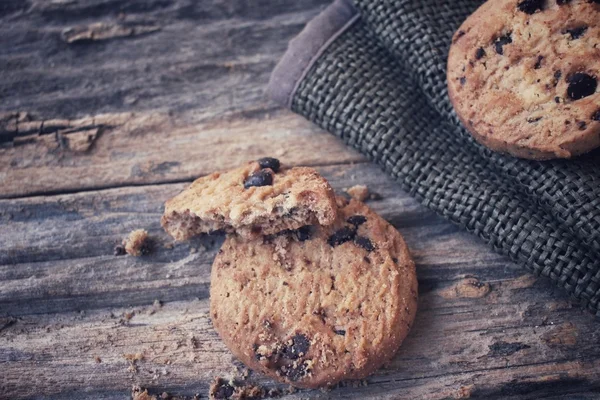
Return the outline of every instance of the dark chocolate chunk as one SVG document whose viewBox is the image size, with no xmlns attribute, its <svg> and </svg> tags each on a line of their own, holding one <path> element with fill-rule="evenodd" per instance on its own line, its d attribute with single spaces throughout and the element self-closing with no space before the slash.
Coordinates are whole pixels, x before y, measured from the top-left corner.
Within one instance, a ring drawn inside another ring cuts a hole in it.
<svg viewBox="0 0 600 400">
<path fill-rule="evenodd" d="M 463 76 L 462 78 L 461 76 L 459 80 L 461 85 L 464 85 L 466 82 L 466 77 Z"/>
<path fill-rule="evenodd" d="M 509 33 L 496 39 L 494 43 L 496 52 L 502 56 L 504 51 L 503 47 L 507 44 L 513 43 L 512 42 L 512 40 L 511 33 Z"/>
<path fill-rule="evenodd" d="M 364 216 L 360 215 L 356 215 L 349 217 L 347 220 L 348 223 L 357 227 L 366 222 L 367 220 L 368 219 Z"/>
<path fill-rule="evenodd" d="M 558 96 L 554 98 L 554 100 L 558 105 L 560 102 L 560 96 L 559 98 Z"/>
<path fill-rule="evenodd" d="M 571 40 L 575 40 L 580 38 L 580 37 L 584 35 L 588 28 L 588 26 L 581 26 L 574 28 L 570 29 L 566 29 L 563 33 L 569 33 L 571 36 Z"/>
<path fill-rule="evenodd" d="M 600 109 L 599 109 L 592 115 L 591 119 L 595 121 L 600 121 Z"/>
<path fill-rule="evenodd" d="M 595 93 L 597 86 L 597 79 L 585 73 L 577 73 L 573 75 L 568 79 L 569 85 L 567 91 L 569 97 L 574 100 L 578 100 L 585 97 L 589 96 Z"/>
<path fill-rule="evenodd" d="M 121 256 L 126 254 L 126 250 L 125 250 L 124 246 L 120 245 L 116 245 L 114 249 L 114 255 L 117 256 Z"/>
<path fill-rule="evenodd" d="M 353 240 L 356 234 L 356 229 L 351 229 L 347 227 L 343 227 L 337 231 L 329 237 L 328 242 L 330 246 L 335 247 L 342 244 L 347 242 Z"/>
<path fill-rule="evenodd" d="M 258 160 L 257 160 L 261 168 L 262 169 L 269 168 L 275 172 L 276 174 L 279 170 L 280 166 L 280 162 L 278 159 L 270 157 L 265 157 Z"/>
<path fill-rule="evenodd" d="M 296 235 L 297 240 L 302 242 L 311 239 L 313 232 L 313 227 L 309 225 L 301 227 L 294 231 L 295 237 Z"/>
<path fill-rule="evenodd" d="M 519 10 L 528 14 L 534 14 L 537 10 L 542 10 L 545 3 L 545 0 L 524 0 L 518 3 L 518 8 Z"/>
<path fill-rule="evenodd" d="M 295 360 L 307 354 L 308 350 L 310 346 L 310 341 L 305 335 L 301 334 L 296 334 L 292 339 L 292 344 L 284 348 L 282 352 L 284 357 L 290 359 Z"/>
<path fill-rule="evenodd" d="M 338 335 L 344 336 L 346 333 L 346 331 L 344 330 L 340 330 L 342 329 L 338 330 L 334 329 L 333 332 Z"/>
<path fill-rule="evenodd" d="M 579 130 L 585 130 L 587 127 L 587 123 L 584 121 L 579 121 L 578 124 Z"/>
<path fill-rule="evenodd" d="M 481 47 L 479 48 L 478 48 L 475 54 L 475 58 L 478 60 L 479 60 L 485 56 L 486 54 L 485 50 Z"/>
<path fill-rule="evenodd" d="M 368 238 L 361 236 L 357 236 L 355 239 L 355 244 L 370 252 L 374 250 L 375 248 L 372 243 Z"/>
<path fill-rule="evenodd" d="M 392 261 L 397 264 L 398 262 L 398 258 L 392 257 Z"/>
<path fill-rule="evenodd" d="M 256 187 L 269 186 L 273 184 L 273 176 L 270 170 L 259 170 L 248 177 L 244 183 L 244 188 Z"/>
<path fill-rule="evenodd" d="M 541 68 L 543 59 L 544 59 L 544 56 L 538 56 L 537 60 L 534 66 L 534 70 L 535 68 L 536 70 Z"/>
<path fill-rule="evenodd" d="M 234 387 L 229 384 L 221 378 L 219 378 L 216 383 L 216 387 L 211 390 L 211 395 L 216 399 L 230 399 L 234 392 Z"/>
</svg>

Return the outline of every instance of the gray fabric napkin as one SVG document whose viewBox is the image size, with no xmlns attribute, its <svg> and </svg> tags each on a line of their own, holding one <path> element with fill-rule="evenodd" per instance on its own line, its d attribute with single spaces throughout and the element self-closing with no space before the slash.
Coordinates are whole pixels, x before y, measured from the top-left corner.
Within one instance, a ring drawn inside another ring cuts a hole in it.
<svg viewBox="0 0 600 400">
<path fill-rule="evenodd" d="M 292 42 L 272 75 L 268 90 L 273 98 L 332 133 L 379 165 L 406 190 L 426 206 L 484 240 L 495 249 L 537 275 L 545 276 L 564 289 L 583 306 L 600 317 L 600 150 L 575 159 L 540 162 L 519 159 L 492 152 L 476 143 L 460 124 L 448 98 L 445 79 L 446 59 L 452 35 L 466 17 L 480 5 L 482 1 L 466 0 L 451 1 L 439 0 L 337 0 L 309 24 Z"/>
</svg>

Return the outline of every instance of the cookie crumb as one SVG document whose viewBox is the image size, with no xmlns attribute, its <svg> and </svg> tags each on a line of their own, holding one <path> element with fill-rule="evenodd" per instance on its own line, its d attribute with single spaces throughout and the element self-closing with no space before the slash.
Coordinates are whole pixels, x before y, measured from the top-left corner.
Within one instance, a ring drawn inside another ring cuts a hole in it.
<svg viewBox="0 0 600 400">
<path fill-rule="evenodd" d="M 132 256 L 138 257 L 145 254 L 149 253 L 149 237 L 147 231 L 143 229 L 138 229 L 131 232 L 128 237 L 123 240 L 123 246 L 126 253 Z"/>
<path fill-rule="evenodd" d="M 132 400 L 157 400 L 157 398 L 158 397 L 149 395 L 147 389 L 143 389 L 140 387 L 136 385 L 135 384 L 132 388 L 132 394 L 131 392 Z"/>
<path fill-rule="evenodd" d="M 369 196 L 370 193 L 367 186 L 365 185 L 355 185 L 350 188 L 346 189 L 345 188 L 345 192 L 349 194 L 352 198 L 358 201 L 364 202 Z"/>
<path fill-rule="evenodd" d="M 230 399 L 234 392 L 234 387 L 228 382 L 221 378 L 217 377 L 213 381 L 210 386 L 209 391 L 209 399 Z"/>
</svg>

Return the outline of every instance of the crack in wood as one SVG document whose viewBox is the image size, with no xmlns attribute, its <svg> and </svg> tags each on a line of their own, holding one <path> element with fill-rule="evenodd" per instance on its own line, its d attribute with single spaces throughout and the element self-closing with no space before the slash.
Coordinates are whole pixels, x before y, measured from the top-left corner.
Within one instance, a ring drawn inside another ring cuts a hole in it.
<svg viewBox="0 0 600 400">
<path fill-rule="evenodd" d="M 124 22 L 98 22 L 87 25 L 83 25 L 67 28 L 61 32 L 61 36 L 62 40 L 70 44 L 78 43 L 82 44 L 97 41 L 103 41 L 122 38 L 129 38 L 137 36 L 150 34 L 161 30 L 161 26 L 153 22 Z"/>
</svg>

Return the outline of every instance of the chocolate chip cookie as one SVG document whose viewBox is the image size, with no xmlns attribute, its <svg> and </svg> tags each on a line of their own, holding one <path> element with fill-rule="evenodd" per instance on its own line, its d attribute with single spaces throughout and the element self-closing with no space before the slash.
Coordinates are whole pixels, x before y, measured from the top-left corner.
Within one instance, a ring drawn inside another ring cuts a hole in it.
<svg viewBox="0 0 600 400">
<path fill-rule="evenodd" d="M 408 332 L 414 318 L 417 306 L 417 283 L 414 265 L 403 239 L 396 229 L 356 199 L 349 202 L 339 198 L 338 220 L 330 227 L 309 226 L 250 241 L 232 235 L 227 238 L 213 264 L 211 283 L 211 319 L 219 335 L 235 355 L 249 367 L 296 386 L 310 388 L 333 385 L 343 379 L 361 379 L 371 373 L 394 355 Z"/>
<path fill-rule="evenodd" d="M 465 126 L 480 143 L 494 150 L 525 158 L 536 159 L 567 158 L 587 152 L 600 146 L 600 89 L 598 83 L 600 76 L 600 2 L 592 0 L 489 0 L 465 21 L 454 36 L 449 55 L 447 74 L 449 94 L 456 111 Z"/>
<path fill-rule="evenodd" d="M 335 195 L 328 182 L 313 169 L 304 167 L 284 168 L 276 158 L 263 158 L 227 172 L 219 172 L 197 179 L 183 192 L 166 202 L 164 214 L 161 221 L 163 228 L 177 240 L 184 240 L 196 235 L 221 230 L 228 232 L 235 232 L 244 237 L 249 238 L 277 233 L 284 230 L 295 229 L 311 224 L 329 225 L 334 222 L 336 215 Z"/>
</svg>

